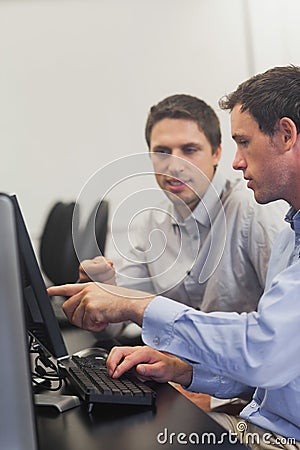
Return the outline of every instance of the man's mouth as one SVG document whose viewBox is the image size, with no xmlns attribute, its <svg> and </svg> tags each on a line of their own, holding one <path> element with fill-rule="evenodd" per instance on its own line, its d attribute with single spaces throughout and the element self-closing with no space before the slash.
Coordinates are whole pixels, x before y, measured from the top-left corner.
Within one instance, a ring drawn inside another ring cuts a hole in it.
<svg viewBox="0 0 300 450">
<path fill-rule="evenodd" d="M 167 184 L 170 184 L 172 186 L 176 186 L 185 185 L 185 183 L 179 180 L 166 180 Z"/>
<path fill-rule="evenodd" d="M 189 183 L 191 181 L 189 180 L 185 180 L 173 177 L 169 177 L 167 178 L 166 176 L 165 180 L 168 184 L 175 185 L 185 185 Z"/>
<path fill-rule="evenodd" d="M 188 183 L 187 181 L 183 181 L 176 178 L 167 178 L 169 179 L 165 179 L 166 186 L 172 191 L 174 192 L 178 192 L 182 190 L 186 187 Z"/>
<path fill-rule="evenodd" d="M 247 187 L 249 188 L 253 188 L 253 179 L 246 177 L 243 178 L 247 181 Z"/>
</svg>

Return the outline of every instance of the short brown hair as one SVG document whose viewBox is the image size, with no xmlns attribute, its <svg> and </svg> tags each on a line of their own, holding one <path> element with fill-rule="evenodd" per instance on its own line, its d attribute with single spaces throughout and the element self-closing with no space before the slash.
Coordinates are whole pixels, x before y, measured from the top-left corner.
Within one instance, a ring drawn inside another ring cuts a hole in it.
<svg viewBox="0 0 300 450">
<path fill-rule="evenodd" d="M 288 117 L 296 124 L 298 134 L 300 131 L 300 67 L 290 65 L 271 68 L 263 73 L 256 75 L 239 85 L 237 89 L 233 92 L 220 99 L 219 103 L 220 109 L 233 111 L 232 110 L 237 104 L 241 104 L 241 111 L 248 111 L 257 122 L 261 131 L 268 135 L 272 136 L 275 132 L 278 121 L 283 117 Z"/>
<path fill-rule="evenodd" d="M 151 107 L 146 123 L 145 131 L 145 135 L 148 146 L 150 149 L 151 134 L 153 126 L 161 120 L 166 118 L 191 120 L 197 123 L 199 129 L 203 132 L 210 143 L 212 148 L 213 154 L 221 144 L 221 134 L 219 120 L 213 109 L 207 104 L 204 101 L 190 95 L 182 94 L 176 94 L 168 97 Z"/>
</svg>

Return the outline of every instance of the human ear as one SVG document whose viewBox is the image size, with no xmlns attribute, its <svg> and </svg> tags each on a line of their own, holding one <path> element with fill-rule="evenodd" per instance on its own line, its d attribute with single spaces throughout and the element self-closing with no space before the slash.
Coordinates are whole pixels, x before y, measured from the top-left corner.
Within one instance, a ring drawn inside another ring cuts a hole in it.
<svg viewBox="0 0 300 450">
<path fill-rule="evenodd" d="M 284 148 L 285 150 L 289 150 L 295 143 L 297 138 L 297 128 L 293 120 L 287 117 L 284 117 L 280 119 L 279 124 L 279 130 Z"/>
<path fill-rule="evenodd" d="M 222 149 L 221 145 L 220 145 L 213 154 L 213 160 L 215 167 L 217 166 L 221 156 Z"/>
</svg>

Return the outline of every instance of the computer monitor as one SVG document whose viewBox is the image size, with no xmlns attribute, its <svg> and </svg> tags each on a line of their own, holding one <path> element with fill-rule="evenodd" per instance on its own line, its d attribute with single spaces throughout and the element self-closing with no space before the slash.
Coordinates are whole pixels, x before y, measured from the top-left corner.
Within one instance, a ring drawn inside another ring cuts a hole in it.
<svg viewBox="0 0 300 450">
<path fill-rule="evenodd" d="M 28 449 L 37 450 L 37 440 L 35 418 L 33 408 L 33 402 L 30 367 L 23 307 L 22 290 L 20 280 L 20 270 L 16 228 L 14 207 L 10 197 L 4 194 L 0 194 L 0 347 L 1 363 L 0 368 L 1 402 L 0 439 L 0 448 L 19 450 Z"/>
<path fill-rule="evenodd" d="M 14 205 L 19 246 L 23 292 L 25 309 L 26 324 L 28 332 L 39 342 L 48 353 L 58 359 L 67 356 L 67 350 L 63 340 L 60 328 L 49 299 L 44 281 L 39 267 L 37 261 L 20 207 L 16 196 L 12 194 L 11 198 Z"/>
</svg>

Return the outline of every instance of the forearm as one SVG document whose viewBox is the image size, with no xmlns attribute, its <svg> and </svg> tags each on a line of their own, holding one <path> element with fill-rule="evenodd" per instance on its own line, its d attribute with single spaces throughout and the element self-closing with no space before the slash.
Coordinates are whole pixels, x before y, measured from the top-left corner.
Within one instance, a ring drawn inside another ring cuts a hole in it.
<svg viewBox="0 0 300 450">
<path fill-rule="evenodd" d="M 132 299 L 130 298 L 124 299 L 124 305 L 122 308 L 123 315 L 123 319 L 124 321 L 128 321 L 128 320 L 133 322 L 140 326 L 142 326 L 144 314 L 146 309 L 150 302 L 154 299 L 155 295 L 149 295 L 148 297 L 141 299 Z"/>
</svg>

